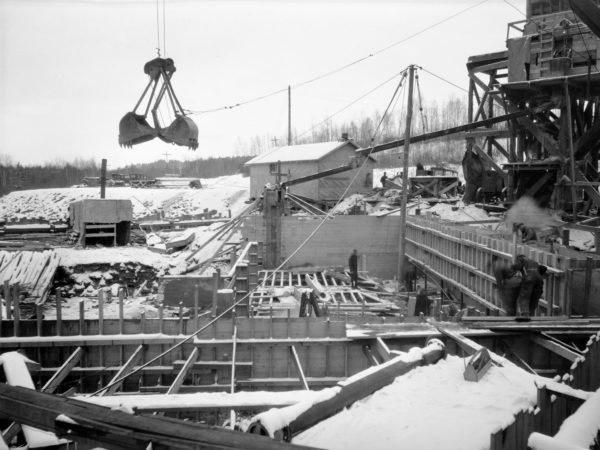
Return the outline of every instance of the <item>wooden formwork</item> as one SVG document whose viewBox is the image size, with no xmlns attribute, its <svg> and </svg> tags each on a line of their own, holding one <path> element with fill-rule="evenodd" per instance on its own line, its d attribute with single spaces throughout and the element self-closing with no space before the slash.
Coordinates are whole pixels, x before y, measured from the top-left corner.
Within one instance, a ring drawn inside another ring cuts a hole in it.
<svg viewBox="0 0 600 450">
<path fill-rule="evenodd" d="M 367 367 L 368 363 L 362 352 L 362 344 L 346 337 L 346 323 L 322 318 L 283 318 L 239 318 L 221 319 L 206 328 L 193 339 L 162 357 L 126 381 L 123 390 L 133 392 L 167 392 L 185 367 L 177 388 L 180 392 L 230 390 L 232 370 L 235 366 L 235 385 L 237 389 L 251 389 L 264 388 L 279 389 L 300 387 L 301 383 L 290 348 L 294 348 L 310 387 L 328 386 Z M 20 322 L 19 335 L 14 335 L 14 321 L 3 321 L 0 352 L 20 351 L 41 365 L 31 373 L 41 387 L 75 352 L 80 355 L 65 377 L 64 388 L 75 387 L 81 392 L 89 392 L 106 385 L 134 358 L 129 370 L 136 369 L 207 325 L 210 319 L 136 319 L 74 320 L 48 321 L 24 320 Z M 234 339 L 236 343 L 235 358 L 233 348 Z"/>
<path fill-rule="evenodd" d="M 501 260 L 512 263 L 514 255 L 521 254 L 548 267 L 543 296 L 539 306 L 548 315 L 562 314 L 571 315 L 571 305 L 569 291 L 569 271 L 585 267 L 589 263 L 584 256 L 557 254 L 529 245 L 515 244 L 499 235 L 483 229 L 456 225 L 431 218 L 410 217 L 407 221 L 406 242 L 406 255 L 412 263 L 428 275 L 441 282 L 469 300 L 482 306 L 488 314 L 499 314 L 502 309 L 491 268 L 492 256 L 496 256 Z M 600 267 L 600 259 L 596 258 L 592 261 L 593 267 Z"/>
<path fill-rule="evenodd" d="M 491 434 L 490 450 L 511 450 L 528 449 L 527 441 L 531 433 L 536 432 L 551 436 L 557 433 L 565 419 L 572 415 L 600 385 L 600 333 L 590 336 L 582 355 L 575 360 L 568 373 L 563 376 L 561 381 L 566 386 L 563 390 L 560 385 L 551 385 L 538 387 L 537 404 L 535 408 L 531 408 L 517 412 L 514 416 L 514 421 L 509 425 Z"/>
</svg>

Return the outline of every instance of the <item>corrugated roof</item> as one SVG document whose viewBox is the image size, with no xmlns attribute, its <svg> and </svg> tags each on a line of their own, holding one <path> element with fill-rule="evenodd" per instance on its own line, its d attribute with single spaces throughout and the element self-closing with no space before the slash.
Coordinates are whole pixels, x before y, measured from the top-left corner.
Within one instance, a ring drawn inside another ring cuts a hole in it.
<svg viewBox="0 0 600 450">
<path fill-rule="evenodd" d="M 259 155 L 249 161 L 244 165 L 251 165 L 281 162 L 315 161 L 319 160 L 331 152 L 347 144 L 349 144 L 356 148 L 359 148 L 353 141 L 334 141 L 332 142 L 327 142 L 278 147 Z"/>
</svg>

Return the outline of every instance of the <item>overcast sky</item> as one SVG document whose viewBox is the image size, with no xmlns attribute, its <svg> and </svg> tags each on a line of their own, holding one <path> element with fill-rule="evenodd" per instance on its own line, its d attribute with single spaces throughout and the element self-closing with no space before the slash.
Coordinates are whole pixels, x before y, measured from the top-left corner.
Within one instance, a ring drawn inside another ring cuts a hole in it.
<svg viewBox="0 0 600 450">
<path fill-rule="evenodd" d="M 508 22 L 524 20 L 525 0 L 417 0 L 242 1 L 164 0 L 166 32 L 163 36 L 163 0 L 159 0 L 160 45 L 165 56 L 173 58 L 178 69 L 171 81 L 184 109 L 201 111 L 234 104 L 304 82 L 365 57 L 363 61 L 323 79 L 292 89 L 293 126 L 298 135 L 410 65 L 414 63 L 463 87 L 467 88 L 466 59 L 472 55 L 504 50 Z M 194 152 L 156 140 L 124 150 L 117 145 L 119 119 L 133 108 L 147 82 L 142 66 L 157 55 L 157 0 L 0 0 L 0 152 L 24 164 L 79 158 L 108 158 L 111 168 L 127 163 L 152 161 L 161 158 L 194 159 L 200 157 L 233 155 L 236 141 L 258 135 L 285 135 L 287 131 L 287 92 L 237 108 L 190 116 L 199 126 L 199 149 Z M 392 81 L 338 116 L 339 120 L 357 118 L 376 109 L 384 109 L 396 85 Z M 419 78 L 424 99 L 441 99 L 465 93 L 423 72 Z"/>
</svg>

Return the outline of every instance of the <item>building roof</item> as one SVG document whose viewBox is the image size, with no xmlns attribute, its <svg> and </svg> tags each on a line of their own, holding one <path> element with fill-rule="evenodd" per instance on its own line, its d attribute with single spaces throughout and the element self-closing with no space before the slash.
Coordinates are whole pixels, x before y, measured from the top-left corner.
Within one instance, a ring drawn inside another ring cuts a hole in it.
<svg viewBox="0 0 600 450">
<path fill-rule="evenodd" d="M 291 162 L 318 161 L 330 153 L 348 144 L 352 145 L 356 149 L 359 147 L 351 140 L 345 141 L 338 141 L 278 147 L 261 154 L 246 162 L 245 165 L 254 165 L 280 162 Z"/>
</svg>

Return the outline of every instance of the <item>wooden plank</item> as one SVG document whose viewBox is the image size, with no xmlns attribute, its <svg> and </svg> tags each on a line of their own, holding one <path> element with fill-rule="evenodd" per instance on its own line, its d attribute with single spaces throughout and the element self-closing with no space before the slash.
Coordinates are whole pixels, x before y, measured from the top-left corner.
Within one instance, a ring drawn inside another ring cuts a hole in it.
<svg viewBox="0 0 600 450">
<path fill-rule="evenodd" d="M 385 361 L 389 361 L 392 357 L 391 353 L 389 348 L 381 338 L 382 337 L 378 337 L 375 339 L 374 346 L 375 350 L 376 350 L 383 360 L 385 363 Z"/>
<path fill-rule="evenodd" d="M 127 375 L 133 371 L 135 366 L 141 358 L 143 354 L 144 345 L 139 345 L 134 352 L 127 361 L 108 383 L 110 387 L 103 391 L 98 394 L 100 396 L 113 395 L 121 388 L 123 380 Z M 121 381 L 117 383 L 117 380 L 121 380 Z"/>
<path fill-rule="evenodd" d="M 289 345 L 289 351 L 301 382 L 305 390 L 310 390 L 299 359 L 295 346 L 291 345 L 290 347 Z"/>
<path fill-rule="evenodd" d="M 161 448 L 176 448 L 194 450 L 220 449 L 225 450 L 276 450 L 293 448 L 288 444 L 279 442 L 267 437 L 241 433 L 216 427 L 158 416 L 133 415 L 75 399 L 43 393 L 21 387 L 0 384 L 0 410 L 5 417 L 8 413 L 10 418 L 25 425 L 52 432 L 58 431 L 61 435 L 72 438 L 75 432 L 69 433 L 69 426 L 74 420 L 86 424 L 94 424 L 88 430 L 105 430 L 109 434 L 99 433 L 94 436 L 95 447 L 104 447 L 105 442 L 117 445 L 117 448 L 128 448 L 119 445 L 120 439 L 136 439 L 135 448 L 146 448 L 150 442 L 161 443 Z M 73 419 L 63 427 L 57 427 L 56 418 L 60 414 Z M 184 443 L 180 447 L 168 446 L 173 442 Z M 113 432 L 113 424 L 118 424 L 119 432 Z M 310 449 L 310 447 L 297 446 L 298 449 Z"/>
<path fill-rule="evenodd" d="M 79 362 L 83 353 L 82 347 L 77 347 L 71 354 L 63 364 L 64 365 L 60 366 L 53 376 L 48 380 L 41 390 L 48 393 L 54 393 L 57 388 L 61 384 L 71 371 Z"/>
<path fill-rule="evenodd" d="M 199 352 L 198 347 L 195 347 L 191 353 L 182 369 L 179 372 L 177 376 L 167 391 L 167 395 L 177 393 L 183 384 L 194 363 L 198 360 Z"/>
<path fill-rule="evenodd" d="M 579 358 L 581 358 L 581 354 L 577 353 L 570 349 L 554 341 L 549 340 L 536 335 L 530 335 L 529 337 L 531 341 L 566 359 L 573 363 Z"/>
</svg>

